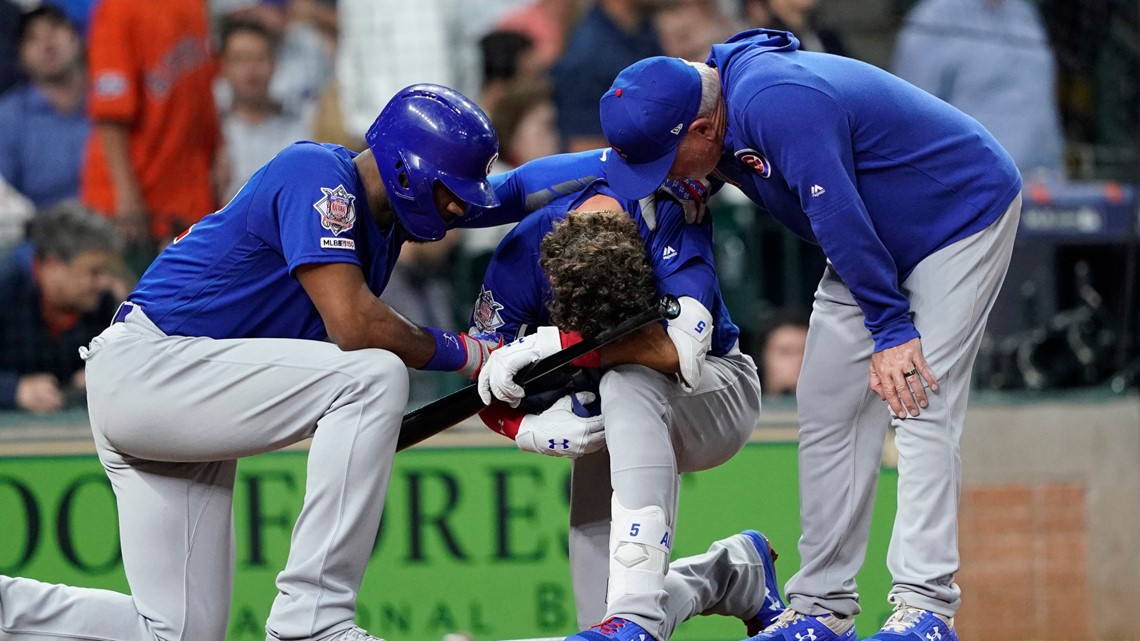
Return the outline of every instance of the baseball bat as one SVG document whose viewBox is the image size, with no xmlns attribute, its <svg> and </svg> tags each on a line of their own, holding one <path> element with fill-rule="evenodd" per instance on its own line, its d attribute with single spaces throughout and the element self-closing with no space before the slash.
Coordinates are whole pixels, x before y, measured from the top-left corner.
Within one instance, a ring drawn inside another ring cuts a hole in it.
<svg viewBox="0 0 1140 641">
<path fill-rule="evenodd" d="M 620 339 L 658 320 L 676 318 L 680 311 L 680 305 L 676 298 L 670 295 L 664 295 L 651 307 L 616 326 L 603 331 L 593 338 L 584 340 L 527 366 L 516 375 L 515 381 L 524 387 L 541 385 L 543 381 L 580 356 Z M 472 384 L 454 392 L 404 415 L 397 444 L 397 451 L 402 451 L 474 415 L 485 407 L 479 396 L 477 384 Z"/>
</svg>

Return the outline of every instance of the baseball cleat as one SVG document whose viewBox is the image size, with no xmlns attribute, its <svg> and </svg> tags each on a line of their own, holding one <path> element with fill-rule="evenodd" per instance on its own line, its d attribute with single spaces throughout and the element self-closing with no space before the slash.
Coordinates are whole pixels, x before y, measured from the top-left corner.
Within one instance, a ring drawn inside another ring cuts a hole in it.
<svg viewBox="0 0 1140 641">
<path fill-rule="evenodd" d="M 767 537 L 762 533 L 755 530 L 746 530 L 741 534 L 749 539 L 760 555 L 763 565 L 765 577 L 765 593 L 762 604 L 758 612 L 752 617 L 745 620 L 749 636 L 753 636 L 773 624 L 778 616 L 786 609 L 786 603 L 781 599 L 774 563 L 778 556 Z"/>
<path fill-rule="evenodd" d="M 866 640 L 869 641 L 959 641 L 953 627 L 953 618 L 944 617 L 933 612 L 909 606 L 898 595 L 891 595 L 888 600 L 895 605 L 894 611 L 884 624 L 879 632 Z"/>
<path fill-rule="evenodd" d="M 630 620 L 617 617 L 611 617 L 603 622 L 577 634 L 567 637 L 565 641 L 657 641 L 654 637 L 638 624 Z"/>
<path fill-rule="evenodd" d="M 831 614 L 817 616 L 801 614 L 790 608 L 786 608 L 774 622 L 757 635 L 750 637 L 749 641 L 857 641 L 853 617 L 841 617 Z"/>
</svg>

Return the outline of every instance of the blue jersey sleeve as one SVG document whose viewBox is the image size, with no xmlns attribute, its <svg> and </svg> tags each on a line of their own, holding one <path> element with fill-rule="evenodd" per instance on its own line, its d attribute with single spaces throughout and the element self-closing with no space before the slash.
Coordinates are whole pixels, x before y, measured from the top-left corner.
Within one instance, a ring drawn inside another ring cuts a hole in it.
<svg viewBox="0 0 1140 641">
<path fill-rule="evenodd" d="M 920 337 L 909 315 L 909 302 L 899 289 L 897 265 L 877 233 L 856 185 L 851 126 L 848 113 L 831 97 L 816 89 L 794 84 L 780 84 L 761 90 L 745 107 L 751 130 L 746 133 L 782 173 L 789 189 L 796 194 L 813 231 L 824 252 L 864 313 L 865 325 L 874 337 L 876 352 Z"/>
<path fill-rule="evenodd" d="M 342 163 L 337 163 L 329 150 L 314 144 L 298 144 L 281 153 L 265 170 L 277 174 L 277 183 L 281 185 L 273 200 L 281 249 L 290 273 L 294 273 L 297 267 L 305 264 L 338 263 L 362 264 L 357 252 L 357 221 L 360 216 L 369 216 L 365 195 L 356 175 L 350 174 Z"/>
<path fill-rule="evenodd" d="M 518 222 L 528 215 L 542 208 L 555 199 L 577 192 L 604 174 L 603 160 L 608 148 L 570 154 L 563 154 L 537 159 L 510 171 L 492 176 L 489 179 L 500 202 L 499 206 L 489 208 L 469 207 L 465 215 L 456 222 L 457 227 L 487 227 Z"/>
<path fill-rule="evenodd" d="M 706 216 L 700 224 L 686 224 L 681 204 L 659 194 L 655 206 L 656 229 L 651 232 L 646 240 L 646 250 L 652 265 L 660 294 L 670 294 L 677 297 L 688 296 L 699 301 L 710 311 L 714 309 L 716 292 L 718 288 L 713 255 L 711 216 Z"/>
<path fill-rule="evenodd" d="M 522 328 L 549 324 L 549 314 L 546 308 L 546 302 L 550 296 L 549 284 L 539 264 L 541 239 L 550 226 L 546 216 L 528 219 L 514 228 L 503 240 L 493 254 L 482 283 L 471 318 L 471 333 L 481 338 L 495 340 L 501 337 L 505 343 L 514 340 Z"/>
</svg>

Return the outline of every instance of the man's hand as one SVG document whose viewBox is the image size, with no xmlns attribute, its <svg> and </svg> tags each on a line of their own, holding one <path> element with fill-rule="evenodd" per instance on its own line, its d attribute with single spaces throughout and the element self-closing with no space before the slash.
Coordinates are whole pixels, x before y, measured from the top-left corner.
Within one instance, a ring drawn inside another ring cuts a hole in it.
<svg viewBox="0 0 1140 641">
<path fill-rule="evenodd" d="M 64 398 L 57 381 L 53 375 L 45 373 L 21 376 L 17 384 L 15 401 L 18 407 L 23 410 L 36 413 L 45 413 L 57 411 L 62 408 Z"/>
<path fill-rule="evenodd" d="M 580 392 L 564 396 L 540 414 L 528 414 L 522 419 L 515 441 L 520 450 L 573 459 L 599 450 L 605 445 L 604 424 L 602 415 L 590 416 L 585 405 L 595 402 L 596 396 L 590 392 Z"/>
<path fill-rule="evenodd" d="M 478 377 L 478 389 L 480 397 L 485 405 L 490 405 L 494 397 L 506 402 L 512 407 L 517 407 L 525 395 L 523 388 L 512 379 L 524 367 L 561 350 L 561 338 L 557 328 L 550 326 L 539 327 L 537 334 L 525 336 L 503 347 L 491 352 L 486 364 L 480 369 Z"/>
<path fill-rule="evenodd" d="M 141 195 L 137 190 L 123 189 L 116 194 L 115 223 L 120 233 L 128 243 L 139 242 L 149 237 L 149 223 L 145 203 Z"/>
<path fill-rule="evenodd" d="M 920 339 L 916 338 L 907 342 L 873 354 L 871 359 L 869 375 L 869 388 L 889 404 L 894 415 L 901 419 L 911 416 L 918 416 L 921 408 L 926 408 L 928 403 L 923 383 L 924 380 L 933 392 L 938 390 L 937 381 L 923 357 Z"/>
</svg>

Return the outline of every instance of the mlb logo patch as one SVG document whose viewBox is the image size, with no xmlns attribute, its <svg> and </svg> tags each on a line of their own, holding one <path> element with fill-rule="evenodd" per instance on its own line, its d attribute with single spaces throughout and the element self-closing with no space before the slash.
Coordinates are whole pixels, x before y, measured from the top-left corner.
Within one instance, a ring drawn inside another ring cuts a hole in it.
<svg viewBox="0 0 1140 641">
<path fill-rule="evenodd" d="M 491 291 L 481 286 L 481 290 L 478 296 L 473 313 L 473 320 L 476 328 L 481 332 L 486 333 L 491 332 L 505 324 L 499 312 L 504 306 L 495 300 Z"/>
<path fill-rule="evenodd" d="M 336 235 L 352 228 L 356 220 L 356 216 L 354 204 L 355 196 L 348 192 L 343 185 L 339 185 L 335 188 L 319 188 L 324 196 L 313 205 L 321 217 L 321 226 Z"/>
<path fill-rule="evenodd" d="M 754 149 L 747 148 L 735 152 L 734 155 L 739 161 L 753 170 L 763 178 L 769 178 L 771 174 L 771 165 L 767 159 L 761 153 Z"/>
<path fill-rule="evenodd" d="M 320 242 L 321 249 L 336 249 L 355 250 L 355 241 L 350 238 L 321 237 Z"/>
</svg>

